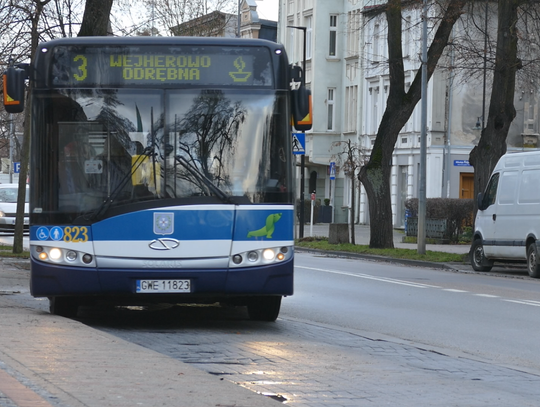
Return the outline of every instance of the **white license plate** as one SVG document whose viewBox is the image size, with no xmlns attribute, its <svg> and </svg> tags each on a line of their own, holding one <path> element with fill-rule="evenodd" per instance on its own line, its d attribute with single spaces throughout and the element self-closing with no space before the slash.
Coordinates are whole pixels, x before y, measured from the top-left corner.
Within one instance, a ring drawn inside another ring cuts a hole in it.
<svg viewBox="0 0 540 407">
<path fill-rule="evenodd" d="M 191 292 L 191 280 L 136 280 L 136 293 L 187 293 Z"/>
</svg>

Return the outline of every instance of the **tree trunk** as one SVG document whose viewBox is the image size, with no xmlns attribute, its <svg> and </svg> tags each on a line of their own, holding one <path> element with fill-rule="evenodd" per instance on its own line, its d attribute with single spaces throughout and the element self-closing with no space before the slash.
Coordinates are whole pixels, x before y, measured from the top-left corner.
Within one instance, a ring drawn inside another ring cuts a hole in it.
<svg viewBox="0 0 540 407">
<path fill-rule="evenodd" d="M 390 85 L 386 108 L 381 121 L 369 161 L 360 171 L 359 178 L 366 190 L 370 212 L 370 248 L 393 248 L 393 227 L 390 186 L 390 177 L 392 156 L 399 133 L 410 117 L 421 96 L 421 68 L 417 73 L 408 92 L 405 92 L 405 78 L 402 53 L 401 0 L 389 0 L 386 10 L 388 25 L 389 79 Z M 427 71 L 429 80 L 433 73 L 451 34 L 452 28 L 460 16 L 466 0 L 455 0 L 448 3 L 448 8 L 445 10 L 428 52 Z"/>
<path fill-rule="evenodd" d="M 484 190 L 489 180 L 490 175 L 499 159 L 506 151 L 506 141 L 509 128 L 516 115 L 514 104 L 516 70 L 520 68 L 521 62 L 517 56 L 517 46 L 518 40 L 516 26 L 518 18 L 518 8 L 523 0 L 498 0 L 498 21 L 496 57 L 494 70 L 493 83 L 488 115 L 486 126 L 482 131 L 478 145 L 474 147 L 469 156 L 469 160 L 474 169 L 474 187 L 475 195 Z M 475 199 L 474 204 L 475 215 L 477 210 L 477 204 Z"/>
<path fill-rule="evenodd" d="M 108 34 L 110 14 L 113 2 L 113 0 L 86 0 L 86 4 L 82 22 L 80 30 L 78 34 L 79 37 L 84 36 L 105 36 Z"/>
<path fill-rule="evenodd" d="M 26 187 L 29 167 L 30 145 L 30 128 L 32 108 L 31 91 L 33 85 L 31 79 L 26 90 L 28 96 L 26 106 L 24 113 L 24 120 L 23 139 L 21 149 L 21 162 L 19 175 L 16 217 L 12 253 L 23 253 L 24 220 L 26 193 Z M 50 0 L 44 1 L 35 1 L 35 8 L 34 12 L 31 16 L 31 55 L 30 66 L 32 66 L 34 52 L 37 48 L 39 37 L 38 27 L 43 11 L 44 7 L 48 4 Z"/>
</svg>

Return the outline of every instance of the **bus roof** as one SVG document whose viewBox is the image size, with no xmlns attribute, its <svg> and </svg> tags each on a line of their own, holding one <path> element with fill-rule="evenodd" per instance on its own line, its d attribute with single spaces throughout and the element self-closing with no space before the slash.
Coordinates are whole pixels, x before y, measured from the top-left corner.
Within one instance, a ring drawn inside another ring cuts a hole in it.
<svg viewBox="0 0 540 407">
<path fill-rule="evenodd" d="M 76 37 L 55 39 L 45 42 L 39 44 L 38 48 L 48 47 L 62 45 L 76 45 L 74 44 L 103 46 L 110 45 L 205 45 L 238 46 L 265 46 L 272 49 L 284 49 L 283 45 L 268 40 L 247 38 L 211 37 L 191 37 L 185 36 L 163 37 L 138 36 L 124 37 L 102 36 L 89 36 L 87 37 Z"/>
</svg>

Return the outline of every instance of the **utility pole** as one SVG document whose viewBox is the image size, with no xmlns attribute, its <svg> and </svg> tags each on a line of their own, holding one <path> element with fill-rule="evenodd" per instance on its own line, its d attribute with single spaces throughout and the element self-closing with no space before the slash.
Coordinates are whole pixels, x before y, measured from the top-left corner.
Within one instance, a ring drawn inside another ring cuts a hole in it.
<svg viewBox="0 0 540 407">
<path fill-rule="evenodd" d="M 301 154 L 301 168 L 300 191 L 300 215 L 299 213 L 300 221 L 299 238 L 303 238 L 304 234 L 305 214 L 304 205 L 305 197 L 304 199 L 305 179 L 305 154 Z M 303 71 L 301 80 L 303 85 L 305 86 L 305 80 L 306 58 L 306 33 L 307 27 L 301 26 L 286 26 L 289 28 L 297 29 L 303 31 L 303 63 L 302 67 Z"/>
<path fill-rule="evenodd" d="M 418 205 L 418 227 L 417 242 L 418 246 L 417 251 L 420 254 L 426 254 L 426 227 L 425 223 L 426 217 L 426 155 L 427 133 L 427 16 L 427 0 L 423 0 L 423 10 L 422 14 L 423 18 L 422 29 L 422 57 L 421 62 L 422 66 L 421 99 L 421 135 L 420 158 L 420 179 Z"/>
<path fill-rule="evenodd" d="M 15 134 L 14 118 L 12 113 L 10 113 L 10 129 L 9 150 L 9 178 L 9 182 L 13 184 L 13 141 Z"/>
</svg>

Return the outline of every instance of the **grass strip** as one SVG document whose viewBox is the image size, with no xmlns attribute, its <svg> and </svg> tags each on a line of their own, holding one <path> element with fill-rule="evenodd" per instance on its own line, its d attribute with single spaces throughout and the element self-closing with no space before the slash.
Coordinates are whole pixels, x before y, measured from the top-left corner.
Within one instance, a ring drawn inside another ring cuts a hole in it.
<svg viewBox="0 0 540 407">
<path fill-rule="evenodd" d="M 468 254 L 459 254 L 426 250 L 425 254 L 419 254 L 417 250 L 396 248 L 392 249 L 373 249 L 366 245 L 354 245 L 349 243 L 345 244 L 329 244 L 327 238 L 306 238 L 295 241 L 295 246 L 304 248 L 308 248 L 329 251 L 334 251 L 374 255 L 393 258 L 403 259 L 418 260 L 434 262 L 449 262 L 468 263 Z"/>
<path fill-rule="evenodd" d="M 9 245 L 1 245 L 0 243 L 0 257 L 4 257 L 25 258 L 30 258 L 30 254 L 29 251 L 24 251 L 21 253 L 13 253 L 13 247 Z"/>
</svg>

